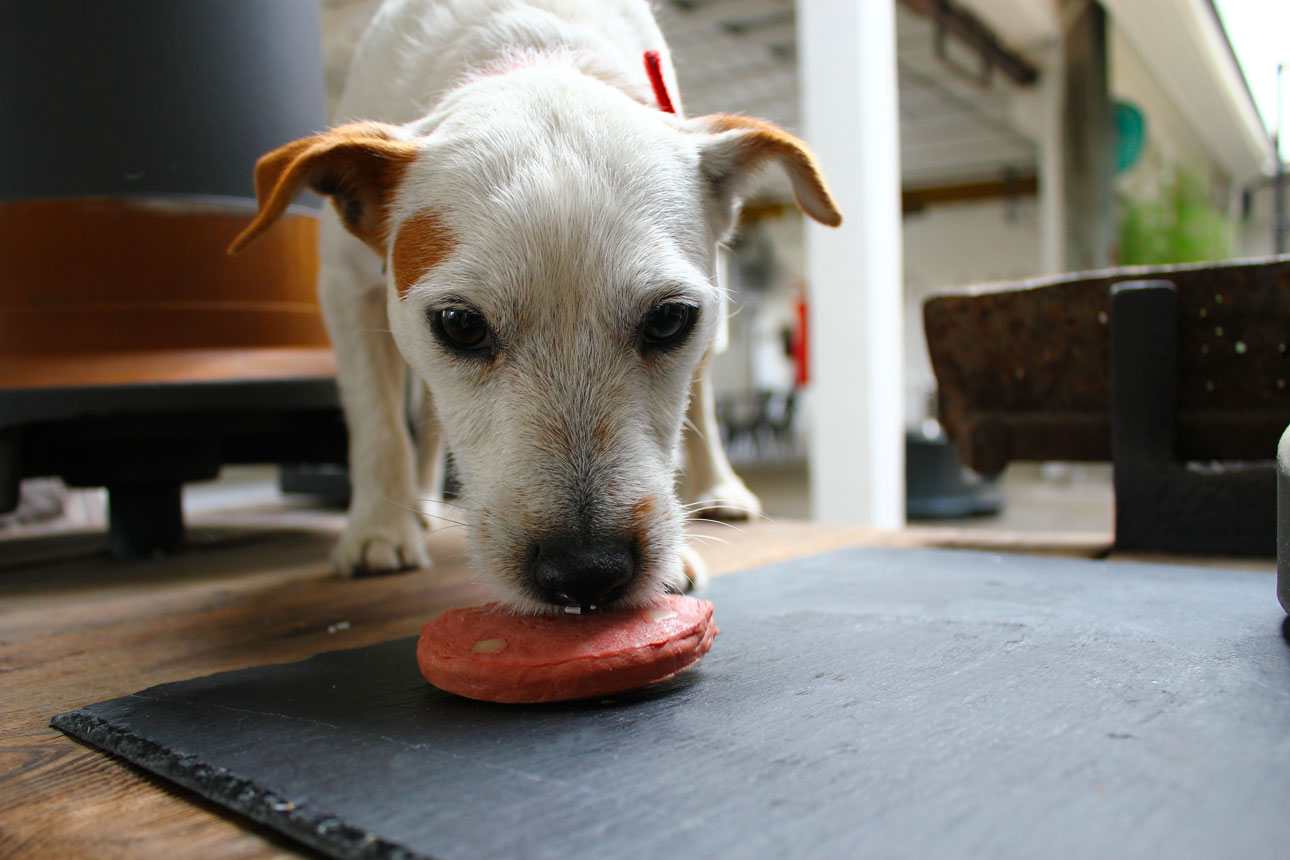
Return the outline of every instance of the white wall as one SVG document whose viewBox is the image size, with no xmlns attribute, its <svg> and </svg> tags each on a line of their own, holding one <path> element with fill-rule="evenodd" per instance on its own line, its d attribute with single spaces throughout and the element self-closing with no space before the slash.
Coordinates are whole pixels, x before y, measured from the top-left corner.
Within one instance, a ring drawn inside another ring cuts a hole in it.
<svg viewBox="0 0 1290 860">
<path fill-rule="evenodd" d="M 1275 195 L 1273 184 L 1269 183 L 1258 186 L 1251 194 L 1251 204 L 1249 217 L 1240 222 L 1237 234 L 1236 252 L 1243 257 L 1270 256 L 1275 252 L 1273 234 Z M 1287 177 L 1287 201 L 1290 201 L 1290 177 Z"/>
<path fill-rule="evenodd" d="M 935 389 L 923 331 L 922 302 L 937 289 L 999 281 L 1008 283 L 1041 274 L 1038 202 L 1032 195 L 1012 201 L 987 201 L 933 207 L 903 218 L 905 285 L 903 307 L 905 366 L 905 419 L 908 426 L 917 426 L 927 414 L 928 397 Z M 773 242 L 779 263 L 775 291 L 737 304 L 731 326 L 731 348 L 714 362 L 714 380 L 718 393 L 733 393 L 755 388 L 781 388 L 791 383 L 791 363 L 783 358 L 778 336 L 779 327 L 794 324 L 794 290 L 802 278 L 801 218 L 794 213 L 781 218 L 761 222 L 757 227 Z"/>
<path fill-rule="evenodd" d="M 712 377 L 716 395 L 739 394 L 755 390 L 786 390 L 793 386 L 795 371 L 792 360 L 784 354 L 781 331 L 785 327 L 792 329 L 796 324 L 796 300 L 804 281 L 803 222 L 798 210 L 789 208 L 780 217 L 768 217 L 745 229 L 741 240 L 734 243 L 727 280 L 731 298 L 728 349 L 713 360 Z M 740 247 L 768 244 L 775 262 L 767 283 L 756 291 L 742 282 L 738 256 Z"/>
<path fill-rule="evenodd" d="M 1110 88 L 1113 98 L 1129 102 L 1143 111 L 1146 119 L 1146 148 L 1136 165 L 1117 178 L 1117 189 L 1132 194 L 1152 194 L 1159 176 L 1159 166 L 1162 161 L 1187 166 L 1197 170 L 1220 186 L 1220 193 L 1226 193 L 1228 179 L 1202 141 L 1147 67 L 1132 44 L 1111 20 L 1108 27 L 1108 44 Z"/>
</svg>

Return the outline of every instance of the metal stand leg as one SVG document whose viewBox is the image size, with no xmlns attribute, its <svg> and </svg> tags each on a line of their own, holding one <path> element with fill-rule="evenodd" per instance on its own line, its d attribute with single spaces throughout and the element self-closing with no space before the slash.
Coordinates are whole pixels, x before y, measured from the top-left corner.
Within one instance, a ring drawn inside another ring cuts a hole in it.
<svg viewBox="0 0 1290 860">
<path fill-rule="evenodd" d="M 1277 522 L 1278 596 L 1283 608 L 1290 614 L 1290 426 L 1281 438 L 1278 450 L 1277 507 Z"/>
<path fill-rule="evenodd" d="M 18 430 L 12 428 L 0 431 L 0 514 L 15 510 L 19 500 L 20 478 L 20 463 Z"/>
<path fill-rule="evenodd" d="M 1173 455 L 1177 401 L 1177 305 L 1174 285 L 1166 281 L 1123 282 L 1112 287 L 1112 445 L 1116 510 L 1116 545 L 1117 549 L 1272 556 L 1276 550 L 1275 472 L 1270 463 L 1242 463 L 1203 465 L 1178 463 Z"/>
<path fill-rule="evenodd" d="M 139 484 L 117 484 L 108 486 L 109 514 L 109 544 L 113 555 L 119 558 L 139 558 L 180 549 L 184 542 L 184 526 L 182 506 L 182 484 L 177 481 Z"/>
</svg>

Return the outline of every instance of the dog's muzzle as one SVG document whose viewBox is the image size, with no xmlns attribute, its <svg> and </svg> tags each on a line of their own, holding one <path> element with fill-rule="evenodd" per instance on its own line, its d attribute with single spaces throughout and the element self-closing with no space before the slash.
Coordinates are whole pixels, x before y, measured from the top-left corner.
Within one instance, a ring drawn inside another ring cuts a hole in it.
<svg viewBox="0 0 1290 860">
<path fill-rule="evenodd" d="M 622 596 L 635 574 L 637 565 L 631 544 L 626 541 L 602 540 L 581 541 L 562 539 L 538 542 L 530 554 L 528 574 L 543 598 L 551 603 L 568 606 L 589 607 L 608 604 Z"/>
</svg>

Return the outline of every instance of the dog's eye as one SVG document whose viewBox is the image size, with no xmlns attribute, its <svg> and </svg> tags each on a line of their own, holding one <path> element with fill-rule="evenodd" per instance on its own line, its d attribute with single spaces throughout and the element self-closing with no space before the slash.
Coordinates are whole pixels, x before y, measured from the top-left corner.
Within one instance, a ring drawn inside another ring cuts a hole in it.
<svg viewBox="0 0 1290 860">
<path fill-rule="evenodd" d="M 679 346 L 691 329 L 697 317 L 697 309 L 690 305 L 680 302 L 666 302 L 653 309 L 644 319 L 641 330 L 642 347 L 647 350 L 660 350 Z"/>
<path fill-rule="evenodd" d="M 431 312 L 432 327 L 446 346 L 459 352 L 478 355 L 491 350 L 493 343 L 492 334 L 483 316 L 473 309 L 459 308 L 451 308 Z"/>
</svg>

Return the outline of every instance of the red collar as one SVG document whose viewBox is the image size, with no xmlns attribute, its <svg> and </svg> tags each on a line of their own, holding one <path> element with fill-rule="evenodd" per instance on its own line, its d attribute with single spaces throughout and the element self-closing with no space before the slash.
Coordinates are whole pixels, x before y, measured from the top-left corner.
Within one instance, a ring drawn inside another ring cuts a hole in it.
<svg viewBox="0 0 1290 860">
<path fill-rule="evenodd" d="M 659 51 L 647 51 L 643 54 L 647 74 L 660 110 L 664 112 L 675 114 L 676 110 L 670 98 L 661 70 L 661 57 Z"/>
</svg>

